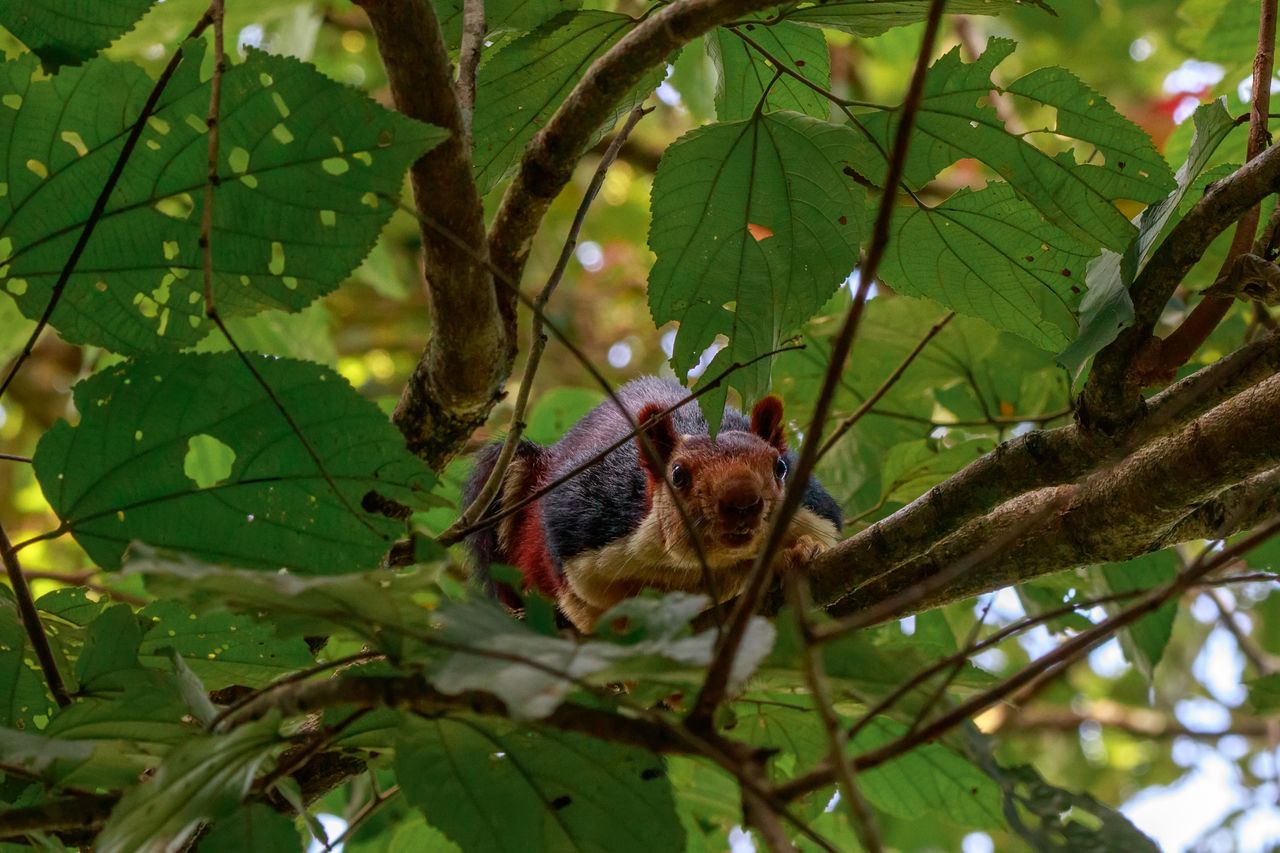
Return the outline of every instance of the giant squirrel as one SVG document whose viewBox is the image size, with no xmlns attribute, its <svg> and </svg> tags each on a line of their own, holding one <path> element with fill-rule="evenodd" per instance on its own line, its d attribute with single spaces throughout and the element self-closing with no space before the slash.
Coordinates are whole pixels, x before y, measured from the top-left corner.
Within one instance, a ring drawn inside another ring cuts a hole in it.
<svg viewBox="0 0 1280 853">
<path fill-rule="evenodd" d="M 772 395 L 755 404 L 750 419 L 731 407 L 725 410 L 721 429 L 714 441 L 696 403 L 689 402 L 651 426 L 646 434 L 666 470 L 666 483 L 634 441 L 626 443 L 566 483 L 496 524 L 468 536 L 479 582 L 493 592 L 488 566 L 494 562 L 509 563 L 521 570 L 525 585 L 553 598 L 566 618 L 582 631 L 590 631 L 603 612 L 646 587 L 669 591 L 706 592 L 705 574 L 670 491 L 677 490 L 697 531 L 715 587 L 722 601 L 737 594 L 762 543 L 772 509 L 779 500 L 796 460 L 784 441 L 781 402 Z M 504 510 L 558 477 L 578 467 L 634 430 L 611 399 L 591 410 L 556 443 L 546 447 L 522 439 L 487 515 Z M 836 541 L 843 522 L 839 506 L 816 480 L 811 479 L 774 564 L 781 570 L 802 564 Z M 687 391 L 674 381 L 644 376 L 621 387 L 616 395 L 639 424 L 686 398 Z M 463 491 L 464 505 L 473 502 L 494 468 L 501 442 L 483 447 Z"/>
</svg>

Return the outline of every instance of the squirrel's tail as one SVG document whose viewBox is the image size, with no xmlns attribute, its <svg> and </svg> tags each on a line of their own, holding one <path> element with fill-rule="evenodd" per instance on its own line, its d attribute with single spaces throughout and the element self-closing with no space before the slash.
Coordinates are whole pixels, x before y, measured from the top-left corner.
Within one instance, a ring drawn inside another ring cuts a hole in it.
<svg viewBox="0 0 1280 853">
<path fill-rule="evenodd" d="M 523 520 L 524 512 L 520 511 L 472 534 L 465 539 L 474 558 L 473 578 L 489 594 L 503 599 L 509 605 L 518 606 L 519 599 L 512 590 L 494 582 L 489 570 L 492 563 L 513 563 L 514 557 L 509 548 Z M 517 446 L 515 454 L 492 501 L 481 516 L 482 520 L 497 514 L 532 493 L 540 484 L 545 452 L 544 447 L 523 438 Z M 462 506 L 469 506 L 479 495 L 497 463 L 503 443 L 499 441 L 486 445 L 475 455 L 475 465 L 462 490 Z"/>
</svg>

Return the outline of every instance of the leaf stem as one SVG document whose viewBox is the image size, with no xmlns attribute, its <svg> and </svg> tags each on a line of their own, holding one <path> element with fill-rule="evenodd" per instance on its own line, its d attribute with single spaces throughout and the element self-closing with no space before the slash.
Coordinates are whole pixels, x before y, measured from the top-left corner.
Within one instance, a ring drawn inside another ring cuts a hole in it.
<svg viewBox="0 0 1280 853">
<path fill-rule="evenodd" d="M 40 620 L 35 603 L 11 542 L 5 530 L 0 525 L 0 556 L 3 560 L 7 575 L 14 594 L 23 626 L 30 641 L 48 687 L 58 705 L 64 707 L 71 702 Z"/>
</svg>

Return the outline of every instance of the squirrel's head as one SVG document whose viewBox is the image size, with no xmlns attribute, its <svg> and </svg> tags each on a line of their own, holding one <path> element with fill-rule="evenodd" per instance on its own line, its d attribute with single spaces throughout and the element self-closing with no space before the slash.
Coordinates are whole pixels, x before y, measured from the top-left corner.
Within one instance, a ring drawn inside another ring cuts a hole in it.
<svg viewBox="0 0 1280 853">
<path fill-rule="evenodd" d="M 783 407 L 778 397 L 767 396 L 753 407 L 749 430 L 722 430 L 714 441 L 706 435 L 679 436 L 669 416 L 658 418 L 664 407 L 652 403 L 637 413 L 640 424 L 658 417 L 646 433 L 662 467 L 658 469 L 640 444 L 640 461 L 648 476 L 651 505 L 669 549 L 684 549 L 692 557 L 687 528 L 678 511 L 673 494 L 684 504 L 701 540 L 708 561 L 717 568 L 752 558 L 762 543 L 768 517 L 781 496 L 789 473 L 783 429 Z"/>
</svg>

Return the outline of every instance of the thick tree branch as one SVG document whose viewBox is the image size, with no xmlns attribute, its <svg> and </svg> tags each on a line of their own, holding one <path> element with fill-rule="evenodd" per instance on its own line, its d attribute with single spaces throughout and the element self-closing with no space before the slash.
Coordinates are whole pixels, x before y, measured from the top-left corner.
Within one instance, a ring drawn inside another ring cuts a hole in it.
<svg viewBox="0 0 1280 853">
<path fill-rule="evenodd" d="M 1140 379 L 1134 367 L 1152 338 L 1155 325 L 1174 291 L 1211 243 L 1227 226 L 1238 220 L 1266 196 L 1280 189 L 1280 145 L 1274 145 L 1227 178 L 1209 186 L 1201 199 L 1174 227 L 1130 287 L 1135 313 L 1134 325 L 1124 330 L 1096 358 L 1082 398 L 1078 418 L 1088 429 L 1114 434 L 1139 417 L 1143 407 Z"/>
<path fill-rule="evenodd" d="M 409 116 L 449 130 L 452 136 L 413 165 L 411 179 L 417 208 L 475 250 L 467 253 L 434 229 L 422 227 L 424 269 L 431 301 L 433 323 L 432 336 L 400 398 L 394 417 L 411 450 L 439 471 L 477 427 L 483 425 L 511 369 L 515 353 L 515 299 L 508 291 L 497 289 L 483 260 L 485 241 L 482 204 L 472 176 L 472 163 L 448 55 L 433 7 L 428 0 L 357 0 L 369 16 L 398 110 Z"/>
<path fill-rule="evenodd" d="M 549 205 L 569 180 L 575 165 L 585 151 L 595 131 L 606 121 L 621 99 L 649 69 L 665 61 L 672 52 L 721 23 L 776 4 L 778 0 L 678 0 L 648 17 L 593 63 L 548 122 L 526 148 L 514 180 L 505 193 L 489 233 L 489 250 L 494 263 L 514 281 L 519 281 L 534 236 Z"/>
<path fill-rule="evenodd" d="M 912 609 L 924 609 L 1079 565 L 1125 560 L 1174 543 L 1176 537 L 1225 534 L 1250 525 L 1276 498 L 1266 492 L 1266 480 L 1248 480 L 1280 466 L 1280 375 L 1274 375 L 1197 418 L 1172 435 L 1151 442 L 1119 464 L 1095 472 L 1078 485 L 1053 486 L 1026 493 L 969 522 L 918 556 L 895 566 L 876 557 L 876 540 L 887 534 L 878 524 L 819 557 L 809 568 L 816 600 L 833 604 L 836 612 L 854 612 L 912 588 L 1033 518 L 1034 526 L 938 591 L 914 600 Z M 1206 507 L 1231 495 L 1234 486 L 1237 500 L 1250 499 L 1252 507 L 1222 506 L 1207 512 Z M 1211 522 L 1226 519 L 1229 530 L 1206 529 Z M 1045 512 L 1064 499 L 1068 502 L 1064 511 Z M 1198 517 L 1200 527 L 1188 523 Z"/>
</svg>

